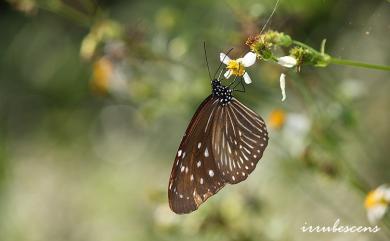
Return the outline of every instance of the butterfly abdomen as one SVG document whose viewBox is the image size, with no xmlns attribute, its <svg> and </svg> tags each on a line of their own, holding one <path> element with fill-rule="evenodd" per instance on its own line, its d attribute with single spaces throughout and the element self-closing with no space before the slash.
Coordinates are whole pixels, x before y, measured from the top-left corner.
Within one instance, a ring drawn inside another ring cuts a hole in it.
<svg viewBox="0 0 390 241">
<path fill-rule="evenodd" d="M 213 80 L 212 83 L 212 92 L 213 96 L 218 98 L 219 102 L 224 106 L 229 103 L 232 99 L 233 98 L 232 94 L 233 90 L 226 86 L 224 86 L 222 85 L 220 81 L 216 80 Z"/>
</svg>

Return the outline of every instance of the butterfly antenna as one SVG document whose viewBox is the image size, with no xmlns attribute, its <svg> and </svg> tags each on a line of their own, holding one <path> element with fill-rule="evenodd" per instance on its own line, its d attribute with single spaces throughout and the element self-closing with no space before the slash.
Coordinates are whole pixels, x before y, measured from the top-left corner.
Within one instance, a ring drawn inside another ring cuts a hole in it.
<svg viewBox="0 0 390 241">
<path fill-rule="evenodd" d="M 227 56 L 233 49 L 234 48 L 229 49 L 225 54 L 225 56 L 222 60 L 219 66 L 214 75 L 214 79 L 216 75 L 220 69 L 222 65 L 224 60 Z M 219 77 L 221 75 L 220 73 Z"/>
<path fill-rule="evenodd" d="M 209 74 L 210 81 L 212 81 L 210 70 L 207 56 L 206 46 L 206 42 L 204 41 L 203 43 L 204 47 L 204 51 L 205 59 L 208 71 L 208 76 Z"/>
<path fill-rule="evenodd" d="M 276 11 L 280 0 L 277 0 L 277 1 L 274 7 L 272 12 L 268 18 L 266 22 L 260 32 L 260 34 L 262 34 L 268 24 L 270 20 L 273 16 L 275 12 Z"/>
</svg>

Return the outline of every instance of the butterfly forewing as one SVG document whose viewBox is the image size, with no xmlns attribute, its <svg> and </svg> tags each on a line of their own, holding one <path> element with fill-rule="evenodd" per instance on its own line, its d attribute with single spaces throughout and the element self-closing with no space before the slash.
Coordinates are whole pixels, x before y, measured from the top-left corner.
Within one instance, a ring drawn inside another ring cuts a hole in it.
<svg viewBox="0 0 390 241">
<path fill-rule="evenodd" d="M 189 125 L 178 150 L 171 174 L 168 190 L 169 203 L 172 210 L 177 213 L 188 213 L 197 209 L 199 205 L 223 187 L 225 182 L 223 180 L 214 161 L 213 149 L 211 144 L 212 140 L 211 138 L 212 134 L 214 119 L 219 116 L 218 99 L 209 96 L 200 106 Z"/>
<path fill-rule="evenodd" d="M 255 169 L 257 163 L 261 158 L 268 143 L 268 133 L 264 122 L 261 117 L 234 98 L 228 105 L 224 107 L 219 122 L 215 127 L 213 138 L 213 151 L 216 157 L 215 161 L 224 180 L 227 182 L 232 184 L 240 182 L 246 179 L 251 172 Z"/>
</svg>

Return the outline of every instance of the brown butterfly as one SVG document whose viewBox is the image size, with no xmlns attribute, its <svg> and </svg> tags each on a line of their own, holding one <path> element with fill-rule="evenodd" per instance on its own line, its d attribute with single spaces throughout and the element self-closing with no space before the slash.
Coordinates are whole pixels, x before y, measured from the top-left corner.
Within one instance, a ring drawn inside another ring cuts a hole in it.
<svg viewBox="0 0 390 241">
<path fill-rule="evenodd" d="M 206 98 L 198 108 L 191 121 L 180 144 L 172 169 L 168 189 L 169 207 L 177 214 L 189 213 L 195 210 L 210 197 L 215 194 L 228 183 L 235 184 L 245 180 L 254 169 L 261 158 L 268 143 L 268 135 L 265 123 L 260 116 L 233 97 L 233 93 L 238 90 L 221 84 L 218 78 L 211 80 L 212 94 Z"/>
</svg>

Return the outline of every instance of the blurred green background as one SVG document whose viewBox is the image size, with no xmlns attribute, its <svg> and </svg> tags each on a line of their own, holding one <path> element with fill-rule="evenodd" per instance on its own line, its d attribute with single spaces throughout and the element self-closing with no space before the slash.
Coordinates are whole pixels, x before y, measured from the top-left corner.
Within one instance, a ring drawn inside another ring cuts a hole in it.
<svg viewBox="0 0 390 241">
<path fill-rule="evenodd" d="M 178 1 L 132 1 L 54 0 L 50 1 L 8 0 L 0 3 L 0 241 L 30 241 L 78 240 L 82 241 L 167 240 L 390 240 L 389 214 L 380 225 L 383 229 L 377 233 L 303 233 L 300 229 L 303 224 L 332 226 L 338 217 L 343 225 L 369 226 L 363 201 L 368 191 L 389 181 L 390 105 L 390 73 L 350 67 L 332 66 L 320 69 L 304 66 L 300 73 L 287 72 L 287 100 L 282 103 L 279 87 L 280 66 L 259 61 L 249 69 L 253 82 L 238 98 L 262 116 L 269 126 L 270 143 L 258 167 L 244 183 L 226 187 L 190 215 L 179 216 L 170 212 L 167 201 L 167 184 L 174 158 L 185 128 L 200 102 L 211 92 L 203 52 L 203 41 L 207 42 L 210 67 L 215 71 L 219 63 L 219 52 L 235 47 L 230 56 L 237 57 L 248 50 L 244 43 L 248 36 L 258 33 L 273 9 L 275 0 Z M 284 32 L 318 49 L 321 39 L 327 38 L 327 52 L 333 56 L 379 64 L 390 64 L 390 3 L 384 0 L 282 0 L 268 28 Z"/>
</svg>

